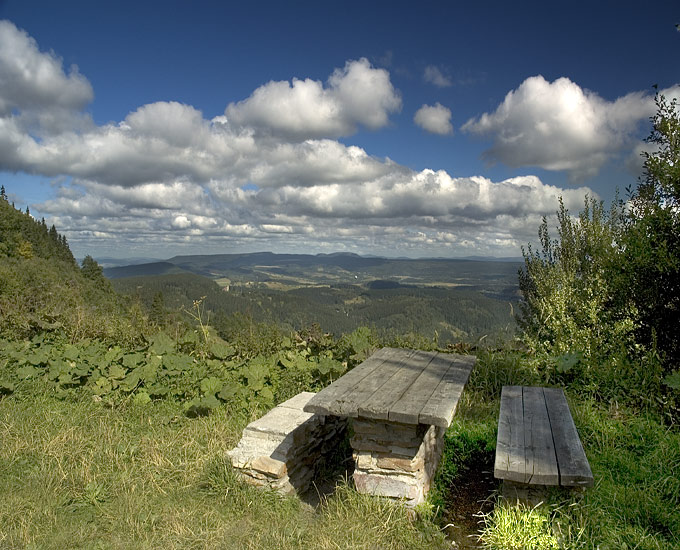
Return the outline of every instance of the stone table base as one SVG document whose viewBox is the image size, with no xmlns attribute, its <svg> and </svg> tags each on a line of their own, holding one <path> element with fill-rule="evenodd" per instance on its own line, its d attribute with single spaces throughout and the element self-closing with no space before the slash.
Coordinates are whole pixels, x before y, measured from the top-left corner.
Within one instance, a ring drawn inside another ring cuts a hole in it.
<svg viewBox="0 0 680 550">
<path fill-rule="evenodd" d="M 350 441 L 355 461 L 354 483 L 358 492 L 371 494 L 403 500 L 411 507 L 423 502 L 428 492 L 442 453 L 445 428 L 420 424 L 414 425 L 359 418 L 351 421 L 354 435 Z"/>
</svg>

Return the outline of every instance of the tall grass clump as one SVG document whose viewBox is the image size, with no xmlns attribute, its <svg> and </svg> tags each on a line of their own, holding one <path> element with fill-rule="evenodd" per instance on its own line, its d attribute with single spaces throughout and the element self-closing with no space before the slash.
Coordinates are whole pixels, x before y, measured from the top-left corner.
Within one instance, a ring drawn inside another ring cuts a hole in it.
<svg viewBox="0 0 680 550">
<path fill-rule="evenodd" d="M 552 530 L 549 512 L 545 507 L 528 508 L 522 505 L 514 505 L 503 502 L 496 507 L 493 513 L 484 517 L 484 526 L 480 535 L 480 540 L 488 550 L 556 550 L 560 548 L 557 538 Z"/>
</svg>

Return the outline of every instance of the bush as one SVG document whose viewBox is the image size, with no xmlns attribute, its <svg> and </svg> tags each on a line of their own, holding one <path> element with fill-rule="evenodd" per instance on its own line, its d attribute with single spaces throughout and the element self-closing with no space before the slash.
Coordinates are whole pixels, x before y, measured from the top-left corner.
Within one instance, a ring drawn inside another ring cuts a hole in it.
<svg viewBox="0 0 680 550">
<path fill-rule="evenodd" d="M 524 297 L 520 322 L 525 344 L 543 366 L 549 381 L 572 382 L 603 398 L 620 397 L 637 402 L 658 402 L 672 418 L 678 411 L 680 375 L 676 370 L 680 353 L 680 337 L 677 328 L 680 323 L 680 117 L 675 99 L 670 103 L 657 95 L 657 114 L 652 118 L 653 130 L 647 141 L 655 144 L 656 149 L 645 154 L 644 177 L 626 205 L 616 199 L 607 213 L 602 202 L 586 197 L 585 206 L 576 219 L 571 217 L 561 200 L 557 214 L 558 239 L 552 240 L 545 217 L 539 229 L 541 250 L 523 249 L 525 268 L 520 274 L 520 288 Z"/>
<path fill-rule="evenodd" d="M 634 308 L 614 307 L 613 297 L 618 295 L 616 287 L 620 280 L 615 276 L 618 259 L 617 243 L 623 227 L 623 212 L 620 202 L 615 201 L 608 213 L 601 202 L 586 196 L 585 206 L 576 220 L 572 218 L 561 200 L 557 215 L 559 239 L 552 240 L 545 217 L 539 229 L 541 251 L 534 251 L 531 246 L 523 250 L 525 269 L 519 273 L 519 281 L 524 300 L 521 306 L 520 326 L 523 330 L 524 342 L 532 353 L 555 357 L 579 351 L 586 362 L 619 354 L 632 344 L 637 312 Z"/>
</svg>

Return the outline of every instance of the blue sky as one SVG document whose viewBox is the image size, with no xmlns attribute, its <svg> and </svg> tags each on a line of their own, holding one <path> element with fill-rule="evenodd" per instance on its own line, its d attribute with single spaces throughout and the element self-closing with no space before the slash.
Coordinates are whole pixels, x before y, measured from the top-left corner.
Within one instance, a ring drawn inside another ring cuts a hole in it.
<svg viewBox="0 0 680 550">
<path fill-rule="evenodd" d="M 220 253 L 269 250 L 277 252 L 350 252 L 396 256 L 518 256 L 522 245 L 533 239 L 542 216 L 555 211 L 559 194 L 576 213 L 587 191 L 609 201 L 640 175 L 640 155 L 653 111 L 653 84 L 670 96 L 678 96 L 680 45 L 680 4 L 666 0 L 645 8 L 634 2 L 314 2 L 47 2 L 0 0 L 0 180 L 14 202 L 64 231 L 76 255 L 168 257 L 180 253 Z"/>
</svg>

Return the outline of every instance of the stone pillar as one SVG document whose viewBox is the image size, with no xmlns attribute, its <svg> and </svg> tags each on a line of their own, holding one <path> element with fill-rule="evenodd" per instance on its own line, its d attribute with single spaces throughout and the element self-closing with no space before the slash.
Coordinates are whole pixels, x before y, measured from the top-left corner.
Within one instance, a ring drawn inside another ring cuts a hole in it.
<svg viewBox="0 0 680 550">
<path fill-rule="evenodd" d="M 352 447 L 355 463 L 354 482 L 358 492 L 372 494 L 405 500 L 408 505 L 413 506 L 423 502 L 428 492 L 442 453 L 445 428 L 420 424 L 413 425 L 359 418 L 352 421 L 354 434 L 350 442 Z"/>
<path fill-rule="evenodd" d="M 347 421 L 343 418 L 306 413 L 301 409 L 314 394 L 309 392 L 302 393 L 270 410 L 265 416 L 251 423 L 244 429 L 242 437 L 237 447 L 227 452 L 234 468 L 239 470 L 244 480 L 251 485 L 268 487 L 286 495 L 298 494 L 306 491 L 319 470 L 325 463 L 324 457 L 336 448 L 346 433 Z"/>
</svg>

